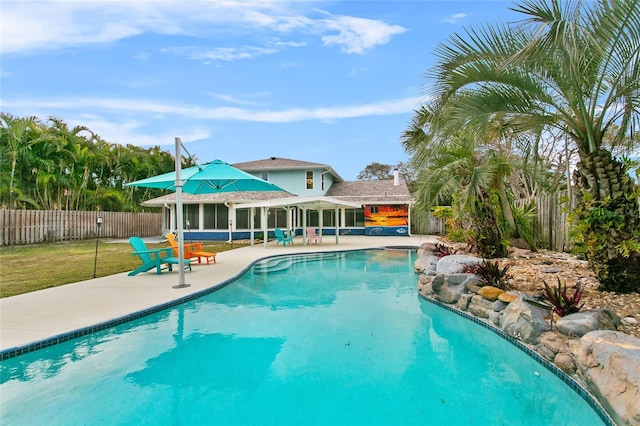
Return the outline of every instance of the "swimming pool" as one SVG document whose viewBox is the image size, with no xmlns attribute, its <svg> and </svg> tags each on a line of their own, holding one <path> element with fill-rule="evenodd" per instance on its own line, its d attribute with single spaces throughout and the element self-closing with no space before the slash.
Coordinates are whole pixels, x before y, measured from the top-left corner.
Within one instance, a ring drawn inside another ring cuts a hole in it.
<svg viewBox="0 0 640 426">
<path fill-rule="evenodd" d="M 423 424 L 604 424 L 587 402 L 547 369 L 503 339 L 479 325 L 419 298 L 417 294 L 413 250 L 367 250 L 363 251 L 275 257 L 259 262 L 230 285 L 200 298 L 106 330 L 3 361 L 0 365 L 0 400 L 2 424 L 221 424 L 225 425 L 288 424 L 322 425 Z"/>
</svg>

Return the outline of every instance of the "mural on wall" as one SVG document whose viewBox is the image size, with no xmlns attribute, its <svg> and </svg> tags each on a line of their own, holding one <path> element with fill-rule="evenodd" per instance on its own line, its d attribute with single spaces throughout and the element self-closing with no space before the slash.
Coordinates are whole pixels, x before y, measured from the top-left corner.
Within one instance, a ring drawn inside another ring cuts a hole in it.
<svg viewBox="0 0 640 426">
<path fill-rule="evenodd" d="M 409 212 L 407 205 L 376 205 L 374 206 L 366 206 L 364 211 L 365 217 L 365 235 L 397 235 L 408 234 Z"/>
</svg>

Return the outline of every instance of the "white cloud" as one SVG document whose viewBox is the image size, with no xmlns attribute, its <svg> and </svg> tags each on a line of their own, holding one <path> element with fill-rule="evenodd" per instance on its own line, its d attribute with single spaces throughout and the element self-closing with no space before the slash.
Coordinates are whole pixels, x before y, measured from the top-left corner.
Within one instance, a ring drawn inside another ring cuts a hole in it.
<svg viewBox="0 0 640 426">
<path fill-rule="evenodd" d="M 134 114 L 138 117 L 153 116 L 155 120 L 162 116 L 181 117 L 192 119 L 219 120 L 278 123 L 296 122 L 310 120 L 333 120 L 372 116 L 392 115 L 410 113 L 416 109 L 419 104 L 420 100 L 414 97 L 381 101 L 360 105 L 308 108 L 299 108 L 280 110 L 260 110 L 232 107 L 225 107 L 207 108 L 189 105 L 166 104 L 151 100 L 104 98 L 73 98 L 58 100 L 23 99 L 19 101 L 3 100 L 3 104 L 7 107 L 17 110 L 29 108 L 53 111 L 69 111 L 86 110 L 99 111 L 120 114 Z"/>
<path fill-rule="evenodd" d="M 190 47 L 184 47 L 164 49 L 163 52 L 171 53 L 188 57 L 189 59 L 202 60 L 207 62 L 220 60 L 229 62 L 238 60 L 251 59 L 259 56 L 277 53 L 279 51 L 274 48 L 266 48 L 250 46 L 245 46 L 234 48 L 225 48 L 221 47 L 208 49 L 204 48 Z"/>
<path fill-rule="evenodd" d="M 119 121 L 108 120 L 99 116 L 82 114 L 78 116 L 72 116 L 64 120 L 70 127 L 78 125 L 85 126 L 98 135 L 104 140 L 111 143 L 124 144 L 129 144 L 137 146 L 169 145 L 174 143 L 174 139 L 178 131 L 184 141 L 196 141 L 210 138 L 213 133 L 209 130 L 198 128 L 192 128 L 186 132 L 184 128 L 172 130 L 164 130 L 149 135 L 144 129 L 148 123 L 141 120 L 133 120 L 126 118 Z"/>
<path fill-rule="evenodd" d="M 95 43 L 107 43 L 146 33 L 196 36 L 202 39 L 219 39 L 220 33 L 228 37 L 234 34 L 300 34 L 320 36 L 323 43 L 328 46 L 338 45 L 343 53 L 361 53 L 374 47 L 388 43 L 392 36 L 407 31 L 403 27 L 376 20 L 346 16 L 334 16 L 312 9 L 313 2 L 281 1 L 235 1 L 223 0 L 201 1 L 72 1 L 10 1 L 4 0 L 2 4 L 1 27 L 2 53 L 21 52 L 39 49 L 57 49 Z M 210 55 L 215 58 L 230 58 L 229 54 L 212 49 Z M 300 47 L 306 43 L 298 41 L 276 43 L 290 47 Z M 303 15 L 305 12 L 324 15 L 322 19 L 316 19 Z M 266 42 L 265 51 L 270 53 L 275 44 Z M 251 58 L 251 51 L 243 53 Z"/>
<path fill-rule="evenodd" d="M 335 45 L 339 45 L 342 52 L 360 54 L 367 50 L 379 45 L 383 45 L 389 42 L 393 35 L 400 34 L 407 30 L 399 25 L 390 25 L 380 21 L 346 16 L 339 16 L 332 19 L 324 21 L 328 30 L 338 31 L 337 35 L 322 36 L 322 40 L 327 46 Z"/>
<path fill-rule="evenodd" d="M 465 13 L 458 13 L 451 15 L 442 19 L 441 22 L 444 22 L 454 24 L 463 19 L 469 16 L 469 14 Z"/>
</svg>

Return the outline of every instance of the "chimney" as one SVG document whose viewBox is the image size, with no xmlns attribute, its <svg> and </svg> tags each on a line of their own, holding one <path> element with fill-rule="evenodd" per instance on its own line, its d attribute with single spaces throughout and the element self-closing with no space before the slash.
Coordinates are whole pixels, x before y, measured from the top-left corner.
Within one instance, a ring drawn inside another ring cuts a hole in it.
<svg viewBox="0 0 640 426">
<path fill-rule="evenodd" d="M 393 182 L 394 186 L 399 186 L 399 173 L 398 168 L 394 168 L 393 177 L 394 181 Z"/>
</svg>

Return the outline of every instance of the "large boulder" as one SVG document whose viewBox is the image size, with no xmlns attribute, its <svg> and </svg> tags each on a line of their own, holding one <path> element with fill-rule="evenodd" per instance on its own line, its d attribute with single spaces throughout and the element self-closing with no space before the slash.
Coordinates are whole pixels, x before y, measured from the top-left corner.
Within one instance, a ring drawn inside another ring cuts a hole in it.
<svg viewBox="0 0 640 426">
<path fill-rule="evenodd" d="M 578 312 L 561 317 L 555 324 L 559 332 L 565 335 L 581 337 L 589 332 L 597 330 L 616 330 L 621 323 L 620 318 L 614 313 L 606 309 L 600 309 Z"/>
<path fill-rule="evenodd" d="M 436 266 L 440 258 L 432 254 L 428 254 L 419 257 L 415 260 L 414 265 L 414 271 L 426 275 L 436 275 Z"/>
<path fill-rule="evenodd" d="M 501 319 L 501 326 L 504 331 L 511 336 L 521 340 L 526 343 L 535 344 L 539 336 L 543 333 L 551 329 L 549 322 L 547 319 L 551 311 L 534 302 L 526 299 L 521 295 L 518 299 L 510 303 L 503 312 Z"/>
<path fill-rule="evenodd" d="M 441 258 L 437 264 L 436 270 L 436 274 L 448 275 L 449 274 L 457 274 L 464 273 L 464 267 L 467 265 L 473 265 L 481 263 L 483 259 L 474 256 L 464 255 L 449 255 Z"/>
<path fill-rule="evenodd" d="M 584 379 L 592 393 L 594 393 L 603 404 L 616 423 L 620 425 L 640 425 L 640 340 L 632 336 L 617 331 L 599 330 L 587 333 L 581 339 L 575 355 L 578 368 L 578 374 Z"/>
<path fill-rule="evenodd" d="M 432 280 L 431 287 L 436 299 L 444 303 L 451 304 L 455 304 L 459 299 L 461 295 L 467 293 L 467 286 L 478 282 L 478 277 L 472 274 L 451 274 L 449 275 L 438 275 Z"/>
</svg>

